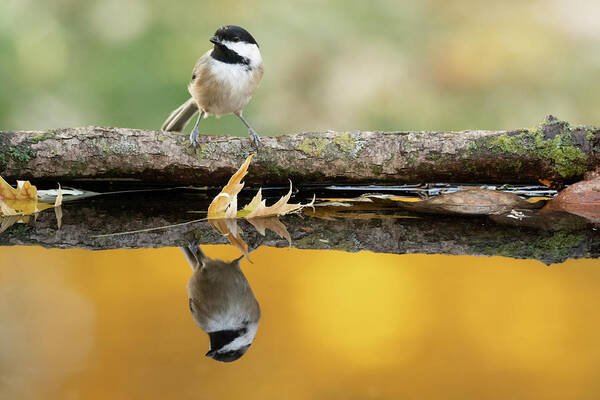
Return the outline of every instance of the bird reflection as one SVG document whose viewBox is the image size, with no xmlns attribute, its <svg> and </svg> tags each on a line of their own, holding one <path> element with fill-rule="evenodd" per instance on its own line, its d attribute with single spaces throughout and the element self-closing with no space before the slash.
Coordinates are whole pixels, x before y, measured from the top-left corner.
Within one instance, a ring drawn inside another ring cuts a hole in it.
<svg viewBox="0 0 600 400">
<path fill-rule="evenodd" d="M 260 308 L 247 280 L 240 268 L 239 262 L 243 256 L 230 262 L 212 259 L 206 256 L 196 243 L 191 243 L 186 247 L 180 248 L 194 272 L 188 283 L 187 288 L 189 299 L 189 307 L 196 324 L 210 336 L 210 349 L 205 355 L 221 362 L 229 362 L 237 360 L 244 355 L 254 340 L 260 318 Z"/>
</svg>

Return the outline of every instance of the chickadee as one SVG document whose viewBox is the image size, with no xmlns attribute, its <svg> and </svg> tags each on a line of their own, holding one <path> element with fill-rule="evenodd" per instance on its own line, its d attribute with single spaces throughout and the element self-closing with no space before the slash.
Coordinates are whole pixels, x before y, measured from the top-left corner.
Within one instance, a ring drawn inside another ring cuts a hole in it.
<svg viewBox="0 0 600 400">
<path fill-rule="evenodd" d="M 210 341 L 210 349 L 205 355 L 221 362 L 230 362 L 238 359 L 245 354 L 255 338 L 261 314 L 259 305 L 239 265 L 241 257 L 228 263 L 220 260 L 216 260 L 206 257 L 198 245 L 191 242 L 187 247 L 180 247 L 183 253 L 194 272 L 187 285 L 190 311 L 197 325 L 209 335 Z"/>
<path fill-rule="evenodd" d="M 200 57 L 193 70 L 191 82 L 187 88 L 192 97 L 171 113 L 162 126 L 162 130 L 169 131 L 182 131 L 189 120 L 198 109 L 199 114 L 190 137 L 191 144 L 195 147 L 199 144 L 199 137 L 198 124 L 203 116 L 213 115 L 218 116 L 232 113 L 239 117 L 249 130 L 249 134 L 255 146 L 259 147 L 260 139 L 257 133 L 242 116 L 242 109 L 249 102 L 263 75 L 262 59 L 258 44 L 249 32 L 239 26 L 229 25 L 218 29 L 210 40 L 214 44 L 213 48 Z"/>
</svg>

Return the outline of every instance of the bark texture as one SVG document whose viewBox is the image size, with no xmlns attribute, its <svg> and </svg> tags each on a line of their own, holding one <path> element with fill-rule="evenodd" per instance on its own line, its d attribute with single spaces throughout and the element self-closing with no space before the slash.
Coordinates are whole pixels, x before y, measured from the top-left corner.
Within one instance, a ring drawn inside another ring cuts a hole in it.
<svg viewBox="0 0 600 400">
<path fill-rule="evenodd" d="M 548 264 L 563 262 L 568 258 L 600 258 L 600 233 L 584 218 L 564 213 L 545 214 L 538 217 L 535 210 L 524 211 L 532 214 L 522 220 L 500 215 L 491 217 L 423 216 L 416 218 L 393 218 L 377 217 L 370 219 L 333 218 L 328 219 L 311 217 L 306 215 L 290 215 L 280 219 L 286 226 L 291 238 L 291 246 L 300 249 L 338 250 L 351 252 L 364 251 L 398 254 L 435 254 L 500 256 L 538 260 Z M 197 197 L 178 196 L 171 199 L 142 195 L 136 200 L 129 195 L 100 197 L 90 200 L 65 204 L 62 208 L 62 226 L 59 230 L 53 210 L 46 210 L 35 218 L 29 217 L 26 223 L 13 224 L 0 235 L 0 246 L 33 245 L 55 248 L 80 248 L 94 250 L 168 247 L 185 245 L 188 241 L 196 241 L 200 244 L 226 244 L 228 240 L 214 231 L 206 221 L 184 224 L 163 229 L 105 237 L 93 236 L 179 224 L 204 215 L 190 214 L 187 210 L 206 209 L 207 204 L 199 204 Z M 263 238 L 248 221 L 241 220 L 237 223 L 244 232 L 243 237 L 250 247 L 265 246 L 287 247 L 289 242 L 268 231 Z M 144 207 L 124 206 L 125 198 Z M 403 215 L 396 211 L 394 216 Z"/>
<path fill-rule="evenodd" d="M 392 182 L 396 183 L 441 181 L 446 182 L 532 183 L 541 178 L 564 182 L 581 180 L 585 172 L 600 165 L 600 128 L 572 125 L 549 116 L 544 123 L 534 128 L 508 131 L 414 132 L 368 132 L 364 131 L 304 133 L 263 138 L 263 145 L 254 159 L 246 180 L 250 184 L 286 184 L 289 178 L 297 184 L 325 181 L 351 183 Z M 123 179 L 166 184 L 222 185 L 253 150 L 248 138 L 221 136 L 201 136 L 197 149 L 190 148 L 187 134 L 118 128 L 83 127 L 42 131 L 0 132 L 0 175 L 11 182 L 17 179 L 66 182 L 76 180 Z"/>
</svg>

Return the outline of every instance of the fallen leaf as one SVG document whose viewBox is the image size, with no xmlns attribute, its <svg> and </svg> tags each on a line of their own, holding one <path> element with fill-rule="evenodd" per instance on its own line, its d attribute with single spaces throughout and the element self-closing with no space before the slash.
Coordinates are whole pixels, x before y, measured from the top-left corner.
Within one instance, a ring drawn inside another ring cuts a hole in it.
<svg viewBox="0 0 600 400">
<path fill-rule="evenodd" d="M 55 208 L 58 227 L 60 229 L 62 222 L 62 212 L 61 208 L 62 200 L 62 193 L 60 184 L 58 190 L 54 205 L 39 201 L 38 196 L 37 188 L 28 181 L 17 181 L 17 187 L 14 188 L 10 185 L 0 176 L 0 233 L 5 231 L 11 226 L 18 222 L 28 222 L 27 215 L 34 215 L 35 219 L 38 213 L 49 208 Z"/>
<path fill-rule="evenodd" d="M 250 213 L 258 208 L 262 201 L 262 188 L 259 188 L 258 192 L 257 193 L 253 198 L 250 203 L 249 203 L 243 208 L 242 212 L 245 213 L 242 215 L 246 215 Z"/>
<path fill-rule="evenodd" d="M 494 190 L 478 189 L 469 189 L 452 193 L 440 195 L 428 200 L 416 203 L 405 203 L 402 208 L 418 212 L 432 213 L 472 215 L 486 215 L 501 214 L 509 212 L 513 209 L 528 209 L 538 207 L 537 203 L 532 204 L 525 200 L 514 194 Z"/>
<path fill-rule="evenodd" d="M 267 229 L 271 230 L 281 237 L 286 239 L 291 246 L 291 238 L 285 226 L 275 217 L 293 212 L 314 204 L 314 196 L 311 203 L 306 205 L 288 203 L 292 193 L 292 181 L 288 193 L 271 206 L 266 206 L 266 201 L 262 197 L 262 189 L 259 189 L 255 196 L 243 209 L 238 211 L 238 195 L 244 186 L 242 180 L 246 174 L 253 155 L 250 155 L 234 175 L 229 180 L 227 184 L 213 200 L 208 208 L 207 217 L 211 226 L 228 239 L 230 243 L 240 250 L 245 257 L 249 257 L 248 246 L 241 237 L 242 232 L 237 225 L 236 218 L 246 218 L 263 237 Z"/>
<path fill-rule="evenodd" d="M 14 188 L 10 185 L 0 176 L 0 198 L 4 200 L 37 200 L 37 190 L 35 186 L 31 185 L 29 181 L 17 181 L 17 188 Z"/>
<path fill-rule="evenodd" d="M 56 199 L 55 200 L 54 207 L 60 207 L 62 204 L 63 197 L 62 194 L 62 189 L 60 183 L 59 186 Z"/>
<path fill-rule="evenodd" d="M 600 177 L 578 182 L 569 186 L 558 194 L 557 196 L 546 205 L 542 211 L 546 212 L 553 211 L 563 211 L 583 217 L 595 223 L 600 223 Z"/>
<path fill-rule="evenodd" d="M 6 203 L 2 200 L 0 198 L 0 209 L 3 215 L 8 216 L 12 216 L 17 215 L 17 214 L 16 210 L 11 207 Z"/>
<path fill-rule="evenodd" d="M 214 199 L 209 206 L 207 216 L 208 219 L 228 218 L 253 218 L 284 215 L 313 205 L 315 200 L 308 204 L 304 205 L 299 203 L 295 204 L 288 203 L 292 193 L 292 183 L 290 180 L 290 188 L 288 193 L 271 206 L 266 206 L 266 200 L 262 199 L 262 190 L 260 189 L 251 201 L 241 210 L 237 211 L 237 196 L 244 186 L 242 180 L 245 176 L 253 155 L 250 155 L 234 175 L 230 179 L 228 183 Z"/>
<path fill-rule="evenodd" d="M 217 196 L 213 200 L 209 206 L 208 211 L 208 218 L 217 218 L 222 217 L 221 214 L 224 214 L 227 209 L 236 196 L 242 189 L 244 185 L 241 181 L 247 173 L 247 169 L 254 154 L 251 154 L 245 161 L 235 174 L 230 179 L 227 184 Z"/>
<path fill-rule="evenodd" d="M 255 209 L 251 210 L 249 209 L 250 212 L 245 218 L 249 219 L 252 218 L 270 216 L 278 216 L 287 214 L 291 212 L 296 211 L 303 207 L 303 205 L 299 203 L 293 204 L 288 203 L 292 193 L 292 184 L 290 180 L 290 185 L 289 192 L 274 204 L 270 206 L 266 207 L 266 201 L 264 200 L 257 201 L 258 203 Z M 256 198 L 256 197 L 260 195 L 260 190 L 251 203 L 252 204 Z"/>
</svg>

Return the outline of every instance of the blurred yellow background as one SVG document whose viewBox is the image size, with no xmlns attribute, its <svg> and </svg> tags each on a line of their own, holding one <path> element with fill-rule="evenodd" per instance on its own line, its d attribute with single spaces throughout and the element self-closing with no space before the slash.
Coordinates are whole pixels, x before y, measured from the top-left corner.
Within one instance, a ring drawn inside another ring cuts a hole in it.
<svg viewBox="0 0 600 400">
<path fill-rule="evenodd" d="M 209 339 L 194 323 L 188 309 L 185 285 L 192 272 L 178 249 L 101 251 L 55 250 L 16 247 L 0 250 L 0 393 L 7 399 L 51 399 L 276 398 L 305 399 L 309 398 L 530 399 L 598 399 L 597 367 L 600 362 L 597 313 L 600 303 L 600 263 L 596 260 L 573 260 L 549 267 L 535 261 L 453 256 L 395 255 L 261 248 L 252 254 L 253 265 L 243 260 L 242 267 L 264 312 L 255 342 L 245 356 L 231 364 L 221 364 L 205 357 Z M 202 246 L 209 257 L 231 260 L 240 254 L 230 246 Z"/>
<path fill-rule="evenodd" d="M 170 111 L 188 98 L 186 89 L 195 60 L 210 47 L 208 39 L 220 25 L 237 24 L 249 29 L 261 46 L 266 74 L 245 114 L 262 135 L 327 129 L 340 130 L 366 129 L 395 130 L 503 129 L 534 126 L 550 113 L 575 123 L 600 125 L 600 3 L 596 0 L 452 0 L 296 1 L 259 0 L 206 2 L 202 1 L 118 0 L 1 0 L 0 5 L 0 81 L 3 94 L 0 98 L 0 129 L 42 129 L 80 125 L 102 125 L 158 129 Z M 220 120 L 210 119 L 201 122 L 202 133 L 247 135 L 245 128 L 232 116 Z"/>
</svg>

